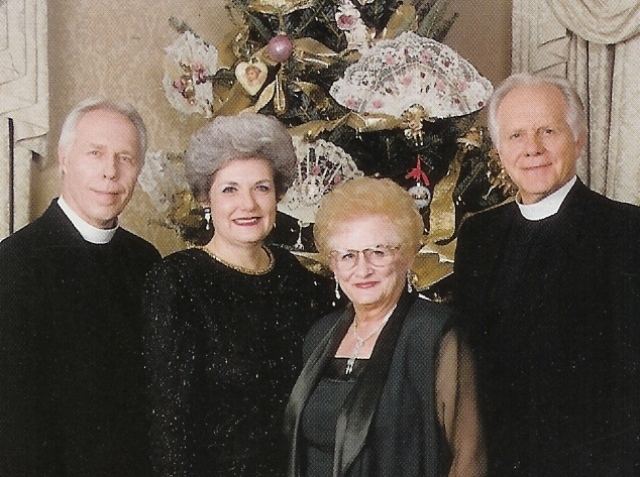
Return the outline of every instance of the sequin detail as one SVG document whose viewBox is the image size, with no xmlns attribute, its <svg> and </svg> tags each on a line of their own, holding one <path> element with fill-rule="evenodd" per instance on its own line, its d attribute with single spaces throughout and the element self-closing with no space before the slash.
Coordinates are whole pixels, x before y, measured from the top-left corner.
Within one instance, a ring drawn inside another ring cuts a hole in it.
<svg viewBox="0 0 640 477">
<path fill-rule="evenodd" d="M 302 338 L 314 320 L 329 310 L 332 304 L 332 285 L 304 269 L 290 253 L 274 248 L 275 265 L 271 271 L 261 275 L 247 275 L 213 260 L 200 249 L 189 249 L 166 257 L 148 276 L 144 305 L 148 323 L 145 341 L 147 367 L 151 377 L 150 395 L 153 405 L 152 428 L 152 458 L 155 471 L 161 476 L 264 476 L 285 475 L 288 448 L 281 430 L 282 416 L 289 394 L 300 370 Z"/>
</svg>

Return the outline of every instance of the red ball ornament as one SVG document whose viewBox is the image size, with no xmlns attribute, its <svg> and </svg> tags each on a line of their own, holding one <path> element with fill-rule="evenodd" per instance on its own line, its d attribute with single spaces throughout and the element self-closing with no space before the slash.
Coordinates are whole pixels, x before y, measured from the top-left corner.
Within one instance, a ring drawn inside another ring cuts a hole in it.
<svg viewBox="0 0 640 477">
<path fill-rule="evenodd" d="M 266 49 L 267 53 L 271 59 L 279 63 L 287 61 L 290 57 L 294 48 L 293 44 L 287 35 L 283 33 L 279 33 L 268 42 Z"/>
</svg>

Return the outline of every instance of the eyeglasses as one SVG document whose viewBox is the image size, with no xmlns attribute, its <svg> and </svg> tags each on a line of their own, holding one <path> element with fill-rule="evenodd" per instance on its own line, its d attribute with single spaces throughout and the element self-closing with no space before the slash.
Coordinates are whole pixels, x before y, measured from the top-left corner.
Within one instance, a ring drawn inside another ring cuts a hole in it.
<svg viewBox="0 0 640 477">
<path fill-rule="evenodd" d="M 349 271 L 357 266 L 360 254 L 362 254 L 365 260 L 373 267 L 383 267 L 390 264 L 393 260 L 397 252 L 402 247 L 399 245 L 378 245 L 366 248 L 362 250 L 346 249 L 332 250 L 329 254 L 336 267 L 343 271 Z"/>
</svg>

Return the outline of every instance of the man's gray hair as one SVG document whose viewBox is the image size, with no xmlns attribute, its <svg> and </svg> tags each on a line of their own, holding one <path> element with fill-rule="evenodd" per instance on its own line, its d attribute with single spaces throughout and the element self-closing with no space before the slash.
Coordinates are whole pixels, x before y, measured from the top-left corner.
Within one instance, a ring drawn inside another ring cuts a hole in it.
<svg viewBox="0 0 640 477">
<path fill-rule="evenodd" d="M 84 115 L 93 111 L 109 111 L 118 113 L 130 120 L 136 130 L 138 141 L 140 158 L 141 164 L 143 164 L 147 147 L 147 132 L 146 127 L 142 118 L 138 112 L 130 103 L 114 101 L 99 97 L 92 97 L 84 100 L 79 103 L 69 112 L 64 121 L 61 130 L 57 147 L 65 151 L 73 144 L 75 137 L 77 125 Z"/>
<path fill-rule="evenodd" d="M 202 202 L 207 202 L 215 172 L 233 160 L 257 158 L 267 160 L 273 170 L 276 194 L 279 199 L 294 180 L 296 169 L 296 156 L 291 137 L 286 128 L 274 117 L 253 113 L 242 113 L 236 116 L 219 116 L 195 133 L 191 138 L 184 160 L 186 177 L 195 198 Z"/>
<path fill-rule="evenodd" d="M 498 146 L 499 142 L 499 128 L 497 120 L 497 113 L 501 103 L 508 93 L 519 87 L 544 86 L 551 86 L 555 87 L 560 91 L 566 102 L 566 120 L 576 140 L 583 136 L 586 138 L 588 127 L 587 117 L 582 102 L 577 93 L 573 85 L 565 78 L 550 76 L 535 76 L 529 73 L 518 73 L 510 76 L 504 80 L 494 92 L 489 102 L 488 109 L 488 126 L 490 135 L 494 145 Z"/>
</svg>

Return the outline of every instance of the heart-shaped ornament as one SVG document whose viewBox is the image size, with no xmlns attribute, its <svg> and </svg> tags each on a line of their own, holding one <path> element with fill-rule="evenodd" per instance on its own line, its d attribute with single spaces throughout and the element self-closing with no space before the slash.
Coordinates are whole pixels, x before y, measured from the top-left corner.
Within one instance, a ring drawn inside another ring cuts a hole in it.
<svg viewBox="0 0 640 477">
<path fill-rule="evenodd" d="M 238 81 L 247 92 L 252 96 L 256 95 L 262 87 L 267 79 L 268 69 L 267 65 L 261 61 L 253 58 L 250 62 L 240 62 L 235 69 L 235 75 Z"/>
</svg>

